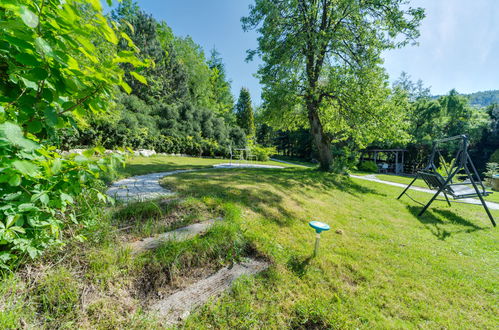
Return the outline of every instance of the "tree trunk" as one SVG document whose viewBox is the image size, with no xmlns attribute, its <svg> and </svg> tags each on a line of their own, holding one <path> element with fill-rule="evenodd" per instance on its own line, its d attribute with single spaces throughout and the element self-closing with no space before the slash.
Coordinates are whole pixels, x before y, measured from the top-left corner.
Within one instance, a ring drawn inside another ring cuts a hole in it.
<svg viewBox="0 0 499 330">
<path fill-rule="evenodd" d="M 317 109 L 318 106 L 312 102 L 307 102 L 308 114 L 313 140 L 317 148 L 319 154 L 320 170 L 325 171 L 330 171 L 332 163 L 332 157 L 330 141 L 328 139 L 324 134 L 322 124 L 319 117 Z"/>
</svg>

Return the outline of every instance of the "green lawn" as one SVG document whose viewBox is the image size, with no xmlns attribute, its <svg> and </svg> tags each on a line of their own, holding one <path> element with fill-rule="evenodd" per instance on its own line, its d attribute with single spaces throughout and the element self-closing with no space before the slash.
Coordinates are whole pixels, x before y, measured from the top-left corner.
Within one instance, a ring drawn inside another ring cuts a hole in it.
<svg viewBox="0 0 499 330">
<path fill-rule="evenodd" d="M 159 156 L 148 158 L 132 158 L 122 176 L 177 169 L 202 168 L 199 172 L 184 173 L 163 178 L 162 184 L 179 192 L 175 198 L 145 202 L 96 210 L 103 218 L 82 233 L 86 239 L 72 241 L 0 280 L 0 328 L 83 328 L 94 329 L 141 328 L 158 329 L 166 328 L 161 320 L 147 312 L 148 302 L 158 299 L 158 293 L 170 293 L 223 267 L 248 256 L 268 259 L 272 266 L 257 276 L 238 279 L 231 290 L 215 303 L 209 304 L 194 312 L 182 326 L 189 329 L 208 328 L 238 329 L 255 328 L 296 328 L 300 329 L 337 328 L 494 328 L 499 322 L 498 291 L 499 233 L 491 226 L 481 206 L 457 204 L 451 208 L 437 201 L 423 217 L 417 217 L 420 206 L 407 199 L 395 200 L 401 188 L 325 173 L 302 167 L 287 167 L 283 169 L 234 169 L 202 170 L 222 161 L 210 159 Z M 166 243 L 155 251 L 134 255 L 127 244 L 141 238 L 192 223 L 221 216 L 225 218 L 204 235 L 187 241 Z M 312 219 L 331 224 L 332 231 L 323 233 L 319 257 L 311 258 L 315 235 L 308 223 Z M 413 191 L 413 197 L 424 200 L 430 195 Z M 494 217 L 499 218 L 499 211 L 493 211 Z"/>
<path fill-rule="evenodd" d="M 186 157 L 166 156 L 156 155 L 158 156 L 144 157 L 131 157 L 127 159 L 125 168 L 119 169 L 121 176 L 129 176 L 146 174 L 150 173 L 161 172 L 185 169 L 210 168 L 216 164 L 229 163 L 231 159 L 196 158 L 198 157 Z M 250 164 L 260 164 L 275 165 L 285 167 L 295 167 L 297 166 L 271 161 L 265 162 L 246 162 Z"/>
<path fill-rule="evenodd" d="M 496 229 L 492 228 L 481 207 L 460 205 L 450 208 L 440 201 L 420 219 L 416 215 L 421 207 L 408 200 L 396 201 L 395 196 L 400 192 L 399 188 L 322 173 L 307 169 L 296 168 L 280 170 L 236 170 L 187 173 L 163 179 L 163 184 L 175 189 L 185 196 L 212 196 L 237 205 L 244 210 L 243 231 L 259 252 L 269 258 L 275 264 L 268 272 L 255 278 L 238 282 L 233 293 L 224 297 L 219 303 L 206 307 L 191 317 L 187 323 L 188 327 L 275 327 L 402 328 L 413 327 L 436 328 L 494 328 L 498 323 L 497 291 L 499 287 L 497 280 L 499 265 L 497 257 L 499 237 Z M 313 246 L 314 234 L 307 224 L 311 219 L 330 223 L 332 230 L 323 234 L 320 258 L 310 259 Z M 428 194 L 414 192 L 415 197 L 426 199 Z M 343 234 L 335 233 L 338 228 Z"/>
</svg>

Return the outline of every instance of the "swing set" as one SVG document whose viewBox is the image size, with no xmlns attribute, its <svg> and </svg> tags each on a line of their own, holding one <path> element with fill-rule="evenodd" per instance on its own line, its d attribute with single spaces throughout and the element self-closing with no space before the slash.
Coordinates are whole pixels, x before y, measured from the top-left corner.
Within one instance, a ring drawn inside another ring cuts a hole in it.
<svg viewBox="0 0 499 330">
<path fill-rule="evenodd" d="M 455 200 L 478 197 L 488 216 L 494 228 L 496 223 L 483 198 L 493 193 L 486 190 L 470 157 L 468 151 L 468 146 L 469 142 L 466 135 L 456 136 L 434 141 L 428 165 L 422 170 L 418 171 L 416 176 L 413 180 L 396 199 L 400 199 L 405 194 L 414 201 L 406 192 L 418 178 L 423 179 L 429 188 L 437 191 L 427 204 L 423 208 L 417 216 L 421 216 L 436 199 L 441 193 L 445 196 L 445 201 L 451 206 L 448 196 L 451 196 Z M 457 143 L 457 150 L 455 155 L 450 164 L 446 163 L 440 151 L 441 145 L 445 143 L 453 143 Z M 435 164 L 436 155 L 441 166 L 440 170 Z M 464 176 L 465 180 L 461 181 Z"/>
</svg>

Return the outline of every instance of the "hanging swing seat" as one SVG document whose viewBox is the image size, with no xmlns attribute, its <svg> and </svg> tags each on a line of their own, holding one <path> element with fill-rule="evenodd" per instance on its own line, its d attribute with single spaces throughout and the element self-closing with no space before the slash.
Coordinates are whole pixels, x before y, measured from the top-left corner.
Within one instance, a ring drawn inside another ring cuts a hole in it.
<svg viewBox="0 0 499 330">
<path fill-rule="evenodd" d="M 496 226 L 495 221 L 486 204 L 483 198 L 493 193 L 486 190 L 474 165 L 468 153 L 468 139 L 466 135 L 460 135 L 440 140 L 434 141 L 431 155 L 427 166 L 422 170 L 418 171 L 416 176 L 413 180 L 404 190 L 397 199 L 401 198 L 418 178 L 423 179 L 430 189 L 436 190 L 435 194 L 423 208 L 417 216 L 421 216 L 433 202 L 442 193 L 450 207 L 449 194 L 454 200 L 466 198 L 478 197 L 488 216 L 493 226 Z M 440 151 L 439 145 L 450 141 L 454 141 L 458 143 L 457 151 L 450 165 L 446 165 L 445 160 Z M 435 158 L 437 155 L 442 166 L 446 173 L 445 177 L 440 174 L 435 163 Z M 454 178 L 463 177 L 467 178 L 463 181 L 452 182 Z"/>
<path fill-rule="evenodd" d="M 418 174 L 425 182 L 431 189 L 438 190 L 440 189 L 447 194 L 451 196 L 455 199 L 460 199 L 467 198 L 478 197 L 478 194 L 474 188 L 469 180 L 459 183 L 452 183 L 445 186 L 446 179 L 439 173 L 432 171 L 427 170 L 423 170 L 418 172 Z M 493 193 L 485 190 L 481 190 L 479 193 L 484 197 Z"/>
</svg>

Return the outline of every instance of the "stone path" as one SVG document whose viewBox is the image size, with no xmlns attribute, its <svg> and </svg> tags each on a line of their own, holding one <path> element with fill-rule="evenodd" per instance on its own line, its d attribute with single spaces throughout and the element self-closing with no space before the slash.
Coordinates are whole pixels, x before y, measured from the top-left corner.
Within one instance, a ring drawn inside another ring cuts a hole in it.
<svg viewBox="0 0 499 330">
<path fill-rule="evenodd" d="M 113 183 L 107 192 L 108 195 L 122 202 L 143 201 L 173 195 L 174 193 L 160 186 L 159 181 L 163 177 L 180 173 L 190 172 L 195 170 L 178 170 L 174 171 L 154 173 L 127 178 Z"/>
<path fill-rule="evenodd" d="M 182 290 L 175 293 L 152 305 L 151 310 L 155 312 L 168 323 L 172 325 L 180 322 L 187 318 L 194 309 L 206 303 L 211 299 L 219 296 L 229 288 L 235 280 L 244 275 L 254 275 L 268 268 L 269 264 L 266 262 L 253 259 L 248 259 L 247 261 L 229 266 L 223 268 L 214 274 L 193 284 Z"/>
<path fill-rule="evenodd" d="M 215 219 L 209 220 L 203 222 L 197 223 L 171 231 L 153 237 L 149 237 L 142 240 L 131 243 L 130 246 L 134 252 L 140 252 L 146 250 L 155 249 L 163 243 L 169 241 L 181 241 L 186 240 L 192 238 L 197 235 L 204 233 L 217 221 L 221 221 L 223 218 L 219 218 Z"/>
<path fill-rule="evenodd" d="M 203 169 L 175 170 L 176 171 L 163 172 L 141 175 L 123 179 L 113 183 L 107 191 L 107 194 L 119 201 L 126 203 L 136 201 L 144 201 L 162 197 L 168 197 L 175 193 L 164 188 L 159 184 L 159 180 L 163 177 L 181 173 L 203 170 L 208 168 Z M 213 165 L 213 169 L 224 168 L 258 168 L 281 169 L 284 167 L 273 165 L 269 165 L 245 163 L 226 163 L 222 164 Z"/>
</svg>

